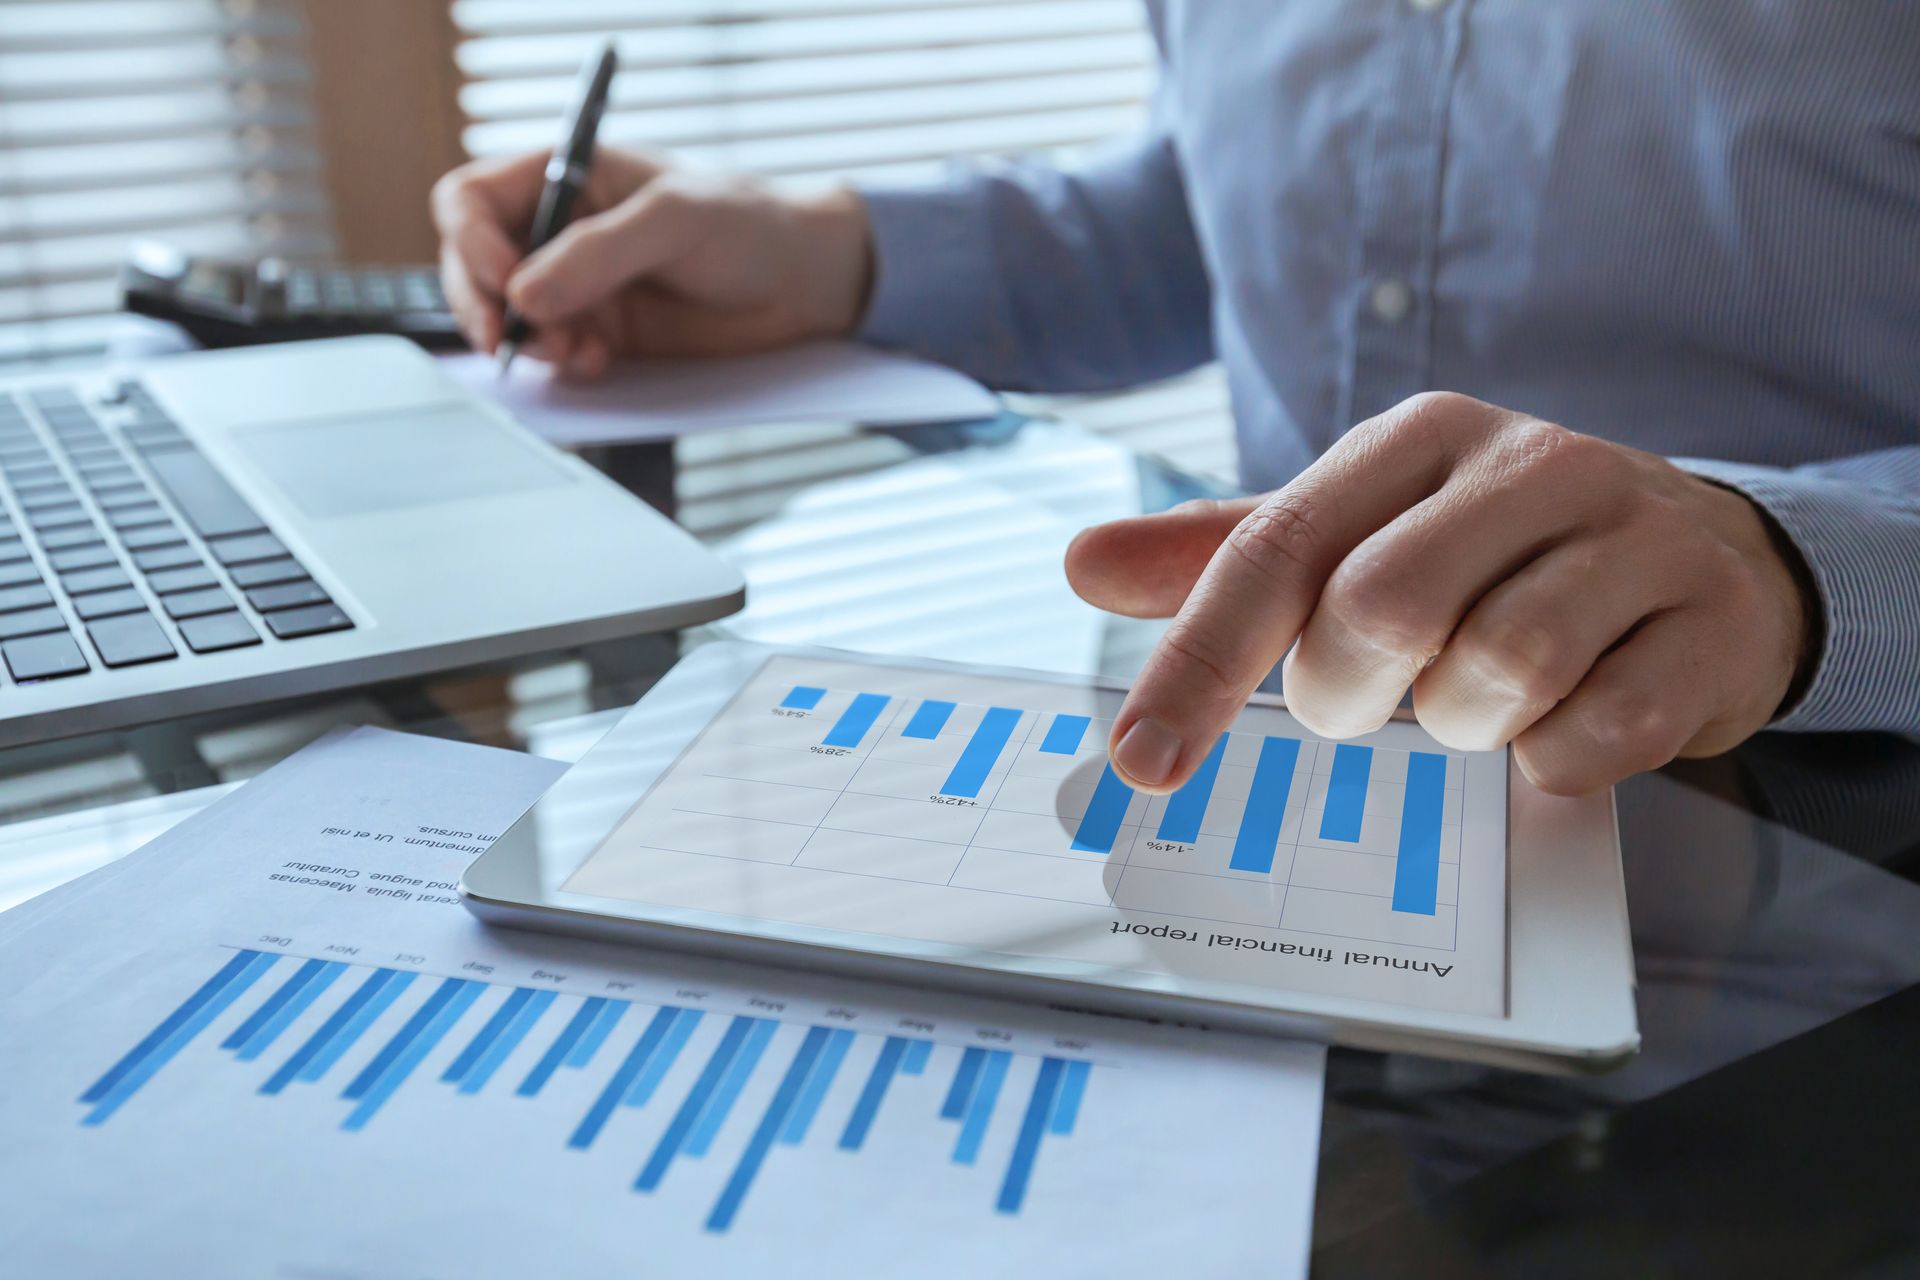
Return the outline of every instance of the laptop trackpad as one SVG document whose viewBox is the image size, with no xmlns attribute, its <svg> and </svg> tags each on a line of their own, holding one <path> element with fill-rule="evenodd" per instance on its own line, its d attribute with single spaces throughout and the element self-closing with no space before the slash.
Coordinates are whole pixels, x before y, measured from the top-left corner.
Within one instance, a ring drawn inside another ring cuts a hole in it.
<svg viewBox="0 0 1920 1280">
<path fill-rule="evenodd" d="M 458 404 L 375 415 L 244 428 L 233 433 L 233 441 L 304 515 L 314 518 L 348 516 L 416 506 L 491 497 L 571 483 L 573 478 L 554 458 L 486 416 Z"/>
</svg>

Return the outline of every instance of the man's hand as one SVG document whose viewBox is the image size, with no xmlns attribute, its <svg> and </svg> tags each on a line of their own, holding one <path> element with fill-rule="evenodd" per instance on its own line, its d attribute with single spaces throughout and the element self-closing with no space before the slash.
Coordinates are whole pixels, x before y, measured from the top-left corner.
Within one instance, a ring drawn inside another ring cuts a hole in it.
<svg viewBox="0 0 1920 1280">
<path fill-rule="evenodd" d="M 571 224 L 538 252 L 523 257 L 548 158 L 545 152 L 468 164 L 445 175 L 434 188 L 432 206 L 442 242 L 441 269 L 445 292 L 467 338 L 478 350 L 493 351 L 501 338 L 504 307 L 509 301 L 537 330 L 529 350 L 575 376 L 595 376 L 622 355 L 717 355 L 763 350 L 852 332 L 864 308 L 872 269 L 870 235 L 862 202 L 851 191 L 837 190 L 807 198 L 785 196 L 754 180 L 675 169 L 655 158 L 601 146 Z"/>
<path fill-rule="evenodd" d="M 1467 751 L 1512 744 L 1521 769 L 1538 787 L 1579 795 L 1683 755 L 1713 755 L 1750 736 L 1777 713 L 1806 648 L 1811 605 L 1763 516 L 1743 496 L 1694 477 L 1661 459 L 1453 394 L 1420 396 L 1356 428 L 1286 488 L 1258 499 L 1188 504 L 1165 514 L 1113 522 L 1084 531 L 1067 553 L 1068 578 L 1087 601 L 1130 616 L 1176 616 L 1116 719 L 1110 747 L 1117 772 L 1141 791 L 1166 792 L 1186 781 L 1274 663 L 1286 655 L 1282 684 L 1289 710 L 1314 733 L 1340 739 L 1381 727 L 1411 685 L 1419 722 L 1444 745 Z"/>
</svg>

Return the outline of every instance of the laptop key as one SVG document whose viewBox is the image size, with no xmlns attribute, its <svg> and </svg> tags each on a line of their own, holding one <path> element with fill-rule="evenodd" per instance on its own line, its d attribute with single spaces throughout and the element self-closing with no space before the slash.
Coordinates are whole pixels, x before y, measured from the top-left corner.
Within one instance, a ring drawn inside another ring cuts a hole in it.
<svg viewBox="0 0 1920 1280">
<path fill-rule="evenodd" d="M 264 613 L 308 605 L 331 603 L 331 597 L 316 583 L 309 579 L 300 581 L 251 589 L 246 592 L 248 603 L 259 612 Z"/>
<path fill-rule="evenodd" d="M 289 557 L 233 566 L 229 573 L 235 584 L 243 589 L 247 589 L 277 583 L 295 581 L 308 577 L 305 568 L 296 561 Z"/>
<path fill-rule="evenodd" d="M 0 588 L 0 613 L 5 613 L 48 606 L 53 603 L 53 596 L 37 578 L 33 584 Z"/>
<path fill-rule="evenodd" d="M 75 612 L 84 621 L 136 612 L 143 612 L 147 609 L 144 597 L 137 591 L 129 587 L 123 589 L 94 593 L 75 597 L 74 604 Z"/>
<path fill-rule="evenodd" d="M 184 640 L 195 653 L 204 653 L 259 644 L 260 639 L 246 619 L 237 610 L 185 620 L 179 623 L 179 629 Z"/>
<path fill-rule="evenodd" d="M 212 463 L 194 449 L 166 449 L 143 452 L 146 463 L 195 531 L 205 539 L 265 531 L 265 524 Z"/>
<path fill-rule="evenodd" d="M 132 555 L 136 565 L 144 572 L 201 564 L 198 553 L 184 543 L 136 551 Z"/>
<path fill-rule="evenodd" d="M 37 509 L 28 513 L 28 522 L 37 531 L 44 533 L 51 530 L 90 522 L 90 518 L 84 508 L 75 501 Z"/>
<path fill-rule="evenodd" d="M 74 502 L 77 497 L 70 486 L 60 483 L 20 491 L 20 503 L 23 509 L 30 513 Z"/>
<path fill-rule="evenodd" d="M 89 670 L 88 662 L 71 636 L 63 632 L 8 641 L 0 645 L 8 669 L 16 681 L 24 682 L 73 675 Z"/>
<path fill-rule="evenodd" d="M 270 533 L 259 533 L 248 536 L 215 540 L 209 544 L 216 560 L 224 566 L 281 558 L 288 555 L 286 547 Z"/>
<path fill-rule="evenodd" d="M 108 520 L 116 530 L 124 530 L 159 524 L 170 524 L 165 511 L 155 503 L 146 501 L 110 509 L 107 513 Z"/>
<path fill-rule="evenodd" d="M 0 538 L 0 564 L 29 559 L 30 554 L 23 541 L 17 538 Z"/>
<path fill-rule="evenodd" d="M 136 481 L 128 485 L 109 490 L 94 488 L 95 501 L 102 509 L 110 512 L 142 506 L 153 505 L 151 492 L 142 484 Z"/>
<path fill-rule="evenodd" d="M 276 637 L 284 640 L 352 628 L 354 624 L 336 605 L 328 604 L 287 610 L 265 615 L 265 621 Z"/>
<path fill-rule="evenodd" d="M 176 649 L 151 614 L 143 612 L 104 619 L 87 624 L 87 630 L 102 661 L 109 667 L 119 667 L 169 659 L 177 655 Z"/>
<path fill-rule="evenodd" d="M 232 610 L 236 607 L 230 596 L 223 590 L 217 587 L 162 596 L 162 604 L 171 619 L 181 619 Z"/>
<path fill-rule="evenodd" d="M 178 592 L 190 591 L 215 586 L 218 581 L 202 564 L 180 568 L 158 570 L 147 575 L 147 584 L 155 592 L 163 595 Z"/>
<path fill-rule="evenodd" d="M 67 527 L 45 533 L 40 538 L 41 545 L 48 553 L 99 542 L 101 537 L 100 532 L 92 523 L 88 523 Z"/>
<path fill-rule="evenodd" d="M 50 607 L 0 615 L 0 641 L 58 631 L 65 631 L 67 627 L 66 617 L 57 609 Z"/>
<path fill-rule="evenodd" d="M 72 597 L 93 592 L 115 590 L 132 586 L 131 581 L 118 565 L 82 570 L 62 575 L 60 580 L 62 588 Z"/>
<path fill-rule="evenodd" d="M 81 569 L 117 564 L 117 557 L 105 544 L 96 542 L 88 545 L 49 552 L 48 559 L 55 572 L 64 573 Z"/>
<path fill-rule="evenodd" d="M 20 561 L 7 564 L 0 564 L 0 588 L 15 587 L 40 582 L 40 576 L 37 568 L 31 561 Z"/>
<path fill-rule="evenodd" d="M 184 538 L 177 526 L 169 523 L 125 530 L 121 535 L 121 541 L 130 550 L 137 551 L 184 542 Z"/>
</svg>

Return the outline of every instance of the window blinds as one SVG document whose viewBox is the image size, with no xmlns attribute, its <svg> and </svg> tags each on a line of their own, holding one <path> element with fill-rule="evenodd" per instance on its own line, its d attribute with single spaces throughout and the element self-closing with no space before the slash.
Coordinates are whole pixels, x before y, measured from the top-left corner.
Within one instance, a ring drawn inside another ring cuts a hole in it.
<svg viewBox="0 0 1920 1280">
<path fill-rule="evenodd" d="M 6 0 L 0 3 L 0 368 L 98 357 L 105 346 L 117 297 L 114 275 L 129 241 L 152 234 L 198 254 L 325 256 L 332 248 L 306 96 L 307 70 L 294 0 Z"/>
</svg>

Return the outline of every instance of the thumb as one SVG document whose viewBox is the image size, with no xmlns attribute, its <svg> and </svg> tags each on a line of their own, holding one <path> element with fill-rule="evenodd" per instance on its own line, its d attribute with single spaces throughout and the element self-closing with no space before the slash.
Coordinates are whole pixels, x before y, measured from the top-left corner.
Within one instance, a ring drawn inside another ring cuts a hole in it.
<svg viewBox="0 0 1920 1280">
<path fill-rule="evenodd" d="M 1120 519 L 1091 527 L 1079 533 L 1066 551 L 1065 570 L 1072 589 L 1086 601 L 1107 611 L 1134 617 L 1167 617 L 1176 614 L 1223 539 L 1259 504 L 1260 498 L 1201 500 L 1184 503 L 1164 513 Z"/>
<path fill-rule="evenodd" d="M 683 195 L 656 182 L 614 208 L 573 222 L 550 242 L 524 260 L 507 282 L 506 298 L 520 314 L 535 325 L 555 324 L 601 303 L 634 280 L 685 254 L 697 238 L 697 213 Z"/>
</svg>

